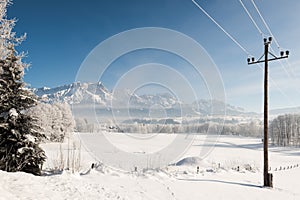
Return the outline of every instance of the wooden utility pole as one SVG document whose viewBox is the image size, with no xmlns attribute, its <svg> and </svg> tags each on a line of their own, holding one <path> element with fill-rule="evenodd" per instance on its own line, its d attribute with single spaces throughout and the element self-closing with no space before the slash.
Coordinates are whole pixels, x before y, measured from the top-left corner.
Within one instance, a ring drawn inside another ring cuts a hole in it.
<svg viewBox="0 0 300 200">
<path fill-rule="evenodd" d="M 272 38 L 273 37 L 269 37 L 268 39 L 264 38 L 264 55 L 260 57 L 257 62 L 252 56 L 252 58 L 247 60 L 249 65 L 252 64 L 256 64 L 264 62 L 265 66 L 264 71 L 265 69 L 264 76 L 264 136 L 263 140 L 264 154 L 264 171 L 263 169 L 264 177 L 264 187 L 273 187 L 273 176 L 272 174 L 268 172 L 269 168 L 268 149 L 268 62 L 270 61 L 288 58 L 289 54 L 289 51 L 283 52 L 282 50 L 280 53 L 280 57 L 275 56 L 275 55 L 270 52 L 269 51 L 269 45 L 271 44 Z M 268 59 L 268 54 L 272 55 L 273 58 Z M 261 59 L 264 57 L 264 60 Z"/>
</svg>

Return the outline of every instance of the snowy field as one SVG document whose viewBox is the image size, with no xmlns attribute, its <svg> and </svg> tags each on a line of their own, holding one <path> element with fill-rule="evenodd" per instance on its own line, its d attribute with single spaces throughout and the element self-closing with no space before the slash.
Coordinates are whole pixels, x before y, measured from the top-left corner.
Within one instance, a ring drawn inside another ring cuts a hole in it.
<svg viewBox="0 0 300 200">
<path fill-rule="evenodd" d="M 69 148 L 75 147 L 77 149 L 69 151 L 70 162 L 77 163 L 73 161 L 81 157 L 79 172 L 71 173 L 71 169 L 62 173 L 50 173 L 49 169 L 59 166 L 60 160 L 67 162 L 67 142 L 61 145 L 53 143 L 43 145 L 49 158 L 43 167 L 45 171 L 44 176 L 39 177 L 23 173 L 9 173 L 0 171 L 0 199 L 102 199 L 126 199 L 130 200 L 143 199 L 162 200 L 175 199 L 223 199 L 227 200 L 238 199 L 252 200 L 256 199 L 273 200 L 296 200 L 300 199 L 300 192 L 298 186 L 298 180 L 300 176 L 300 149 L 270 147 L 270 164 L 274 179 L 274 189 L 262 188 L 262 145 L 260 139 L 228 136 L 220 136 L 217 143 L 207 141 L 205 136 L 197 136 L 190 148 L 177 161 L 177 165 L 168 166 L 160 169 L 152 170 L 120 171 L 98 163 L 94 169 L 90 169 L 91 164 L 97 162 L 97 144 L 99 147 L 99 136 L 88 134 L 75 135 L 74 144 L 70 141 Z M 161 135 L 155 139 L 154 143 L 149 140 L 143 140 L 133 143 L 120 134 L 110 133 L 113 141 L 119 148 L 130 153 L 145 153 L 158 151 L 172 141 L 176 135 Z M 212 151 L 203 159 L 197 158 L 204 146 Z M 94 147 L 87 148 L 90 144 L 86 141 L 94 142 Z M 78 142 L 80 137 L 84 142 Z"/>
</svg>

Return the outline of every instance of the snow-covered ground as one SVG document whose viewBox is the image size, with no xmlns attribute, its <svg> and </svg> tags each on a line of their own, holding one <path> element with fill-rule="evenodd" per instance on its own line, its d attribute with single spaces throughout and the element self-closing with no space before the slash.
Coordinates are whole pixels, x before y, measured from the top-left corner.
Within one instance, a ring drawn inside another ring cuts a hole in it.
<svg viewBox="0 0 300 200">
<path fill-rule="evenodd" d="M 174 166 L 169 166 L 154 170 L 140 170 L 129 172 L 118 170 L 98 164 L 91 171 L 90 166 L 97 161 L 97 155 L 91 153 L 99 142 L 96 138 L 94 147 L 88 149 L 86 144 L 80 144 L 78 138 L 84 139 L 90 134 L 82 134 L 75 138 L 75 146 L 72 141 L 68 147 L 78 149 L 69 151 L 70 158 L 69 162 L 74 164 L 77 158 L 81 157 L 80 173 L 71 173 L 72 170 L 57 174 L 46 171 L 59 165 L 62 151 L 64 155 L 63 159 L 66 166 L 67 143 L 62 144 L 61 149 L 59 144 L 44 144 L 48 159 L 44 166 L 45 175 L 40 177 L 24 173 L 9 173 L 0 171 L 0 199 L 117 199 L 127 199 L 131 200 L 142 199 L 178 199 L 247 199 L 251 200 L 256 199 L 275 200 L 288 199 L 286 200 L 300 199 L 300 192 L 298 186 L 298 180 L 300 176 L 300 149 L 270 147 L 270 164 L 274 179 L 274 188 L 270 189 L 261 187 L 262 183 L 262 145 L 260 139 L 228 136 L 221 136 L 216 144 L 207 141 L 205 136 L 197 136 L 191 147 Z M 130 143 L 117 134 L 112 136 L 116 145 L 125 151 L 132 152 L 159 151 L 159 144 L 163 146 L 174 139 L 174 135 L 163 135 L 157 139 L 153 148 L 143 140 L 142 145 L 137 142 Z M 210 148 L 210 153 L 203 159 L 197 158 L 204 145 Z"/>
</svg>

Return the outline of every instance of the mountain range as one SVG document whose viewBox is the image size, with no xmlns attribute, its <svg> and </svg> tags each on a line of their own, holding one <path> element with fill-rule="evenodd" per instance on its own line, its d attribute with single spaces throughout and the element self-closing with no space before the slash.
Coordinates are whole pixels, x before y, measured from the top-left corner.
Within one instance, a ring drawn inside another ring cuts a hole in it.
<svg viewBox="0 0 300 200">
<path fill-rule="evenodd" d="M 173 96 L 167 93 L 159 94 L 149 94 L 137 95 L 127 90 L 111 92 L 100 82 L 94 83 L 84 83 L 76 82 L 71 84 L 61 86 L 53 88 L 48 88 L 44 87 L 33 90 L 35 94 L 39 96 L 42 101 L 47 103 L 58 102 L 65 102 L 73 106 L 86 105 L 95 105 L 99 108 L 106 108 L 111 109 L 112 107 L 117 108 L 126 108 L 149 111 L 149 109 L 160 109 L 162 108 L 177 113 L 175 110 L 185 110 L 185 113 L 192 116 L 199 115 L 209 115 L 213 109 L 214 114 L 223 114 L 226 107 L 226 113 L 230 115 L 235 115 L 256 114 L 254 113 L 247 112 L 242 108 L 227 104 L 221 101 L 215 100 L 208 100 L 202 99 L 190 104 L 186 104 L 180 101 Z"/>
</svg>

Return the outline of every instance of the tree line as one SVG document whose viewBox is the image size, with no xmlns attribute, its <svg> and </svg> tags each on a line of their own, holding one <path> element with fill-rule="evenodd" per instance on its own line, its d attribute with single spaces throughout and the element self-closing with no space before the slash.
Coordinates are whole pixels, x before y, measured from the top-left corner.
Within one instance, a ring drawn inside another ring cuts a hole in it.
<svg viewBox="0 0 300 200">
<path fill-rule="evenodd" d="M 286 115 L 281 115 L 275 118 L 270 124 L 269 129 L 269 133 L 272 143 L 279 146 L 295 146 L 299 147 L 300 145 L 300 115 L 298 114 L 284 114 Z"/>
<path fill-rule="evenodd" d="M 76 131 L 81 132 L 92 132 L 97 133 L 103 131 L 113 132 L 136 133 L 146 134 L 151 133 L 184 134 L 188 133 L 205 134 L 209 133 L 211 134 L 232 135 L 236 135 L 250 137 L 261 137 L 262 135 L 263 127 L 261 122 L 255 121 L 240 123 L 233 123 L 225 122 L 225 124 L 217 122 L 210 122 L 188 123 L 186 122 L 181 124 L 179 123 L 175 124 L 163 123 L 126 123 L 122 123 L 117 125 L 112 122 L 100 124 L 96 123 L 89 123 L 87 119 L 79 118 L 75 119 L 76 123 Z"/>
</svg>

